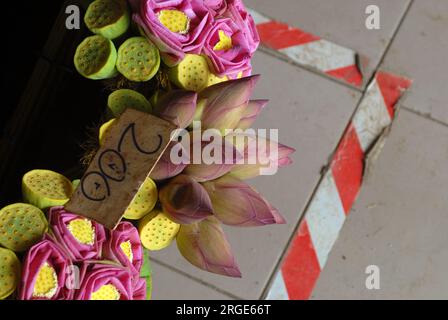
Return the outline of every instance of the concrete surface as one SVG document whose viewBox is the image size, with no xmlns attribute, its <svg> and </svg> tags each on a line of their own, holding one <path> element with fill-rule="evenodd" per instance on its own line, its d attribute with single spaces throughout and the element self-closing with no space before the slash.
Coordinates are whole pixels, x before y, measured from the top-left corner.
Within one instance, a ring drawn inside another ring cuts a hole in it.
<svg viewBox="0 0 448 320">
<path fill-rule="evenodd" d="M 448 156 L 448 94 L 446 88 L 448 69 L 448 37 L 448 2 L 443 0 L 330 0 L 245 0 L 247 5 L 269 16 L 353 49 L 368 58 L 367 79 L 379 68 L 414 79 L 414 85 L 406 99 L 379 158 L 370 169 L 368 178 L 313 293 L 313 299 L 377 299 L 448 298 L 448 281 L 444 274 L 448 260 L 447 238 L 448 178 L 446 163 Z M 320 170 L 328 161 L 362 95 L 360 91 L 335 82 L 323 75 L 318 75 L 261 52 L 254 59 L 254 72 L 263 75 L 256 92 L 257 98 L 268 98 L 272 101 L 257 123 L 260 128 L 280 128 L 280 141 L 296 148 L 295 164 L 273 177 L 256 179 L 251 183 L 276 206 L 288 220 L 288 225 L 254 229 L 225 228 L 243 273 L 243 279 L 235 280 L 209 274 L 190 266 L 179 254 L 175 244 L 163 252 L 154 253 L 154 299 L 216 299 L 227 298 L 258 299 L 269 286 L 271 278 L 320 176 Z M 370 4 L 379 5 L 381 12 L 381 30 L 366 30 L 364 9 Z M 366 277 L 365 270 L 368 265 L 375 265 L 380 268 L 381 289 L 370 291 L 365 286 Z"/>
<path fill-rule="evenodd" d="M 448 127 L 434 123 L 410 112 L 402 110 L 392 130 L 384 149 L 373 167 L 354 208 L 330 256 L 327 266 L 321 275 L 313 294 L 314 299 L 448 299 L 448 279 L 445 274 L 448 261 L 448 235 L 446 231 L 448 224 L 448 209 L 447 196 L 448 172 L 445 167 L 448 156 Z M 380 290 L 367 290 L 365 283 L 367 276 L 365 272 L 369 265 L 378 265 L 380 272 Z"/>
<path fill-rule="evenodd" d="M 268 16 L 316 35 L 340 45 L 353 49 L 369 60 L 365 70 L 365 80 L 370 79 L 393 36 L 409 4 L 411 0 L 335 0 L 331 1 L 325 0 L 244 0 L 247 5 Z M 365 10 L 367 6 L 373 4 L 379 5 L 381 12 L 381 30 L 368 30 L 365 26 Z"/>
<path fill-rule="evenodd" d="M 448 123 L 448 92 L 445 87 L 448 82 L 448 39 L 447 35 L 448 25 L 448 1 L 432 0 L 415 0 L 396 37 L 384 62 L 384 68 L 391 71 L 414 79 L 413 89 L 404 102 L 405 106 L 426 116 Z"/>
<path fill-rule="evenodd" d="M 157 300 L 227 300 L 231 298 L 209 287 L 182 274 L 173 271 L 169 268 L 161 265 L 154 261 L 152 262 L 153 292 L 152 299 Z"/>
</svg>

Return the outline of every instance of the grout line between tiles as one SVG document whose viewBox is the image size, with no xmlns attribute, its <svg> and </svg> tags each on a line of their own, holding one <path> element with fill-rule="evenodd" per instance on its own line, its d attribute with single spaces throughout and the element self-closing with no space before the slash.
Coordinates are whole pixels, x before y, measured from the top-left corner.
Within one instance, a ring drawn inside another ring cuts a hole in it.
<svg viewBox="0 0 448 320">
<path fill-rule="evenodd" d="M 325 176 L 321 175 L 306 202 L 302 214 L 294 228 L 294 231 L 291 235 L 286 245 L 282 250 L 280 257 L 275 266 L 273 271 L 269 277 L 268 281 L 262 292 L 260 299 L 264 299 L 267 294 L 275 276 L 287 251 L 289 248 L 291 242 L 296 234 L 299 227 L 304 218 L 304 214 L 310 206 L 311 202 L 317 191 L 320 184 Z M 265 54 L 289 64 L 294 67 L 305 70 L 323 78 L 358 92 L 362 93 L 350 119 L 352 119 L 364 97 L 367 88 L 367 84 L 364 88 L 358 88 L 337 80 L 327 75 L 307 67 L 299 65 L 279 55 L 264 47 L 260 47 L 259 50 Z M 157 264 L 179 274 L 229 297 L 238 300 L 243 300 L 243 299 L 233 294 L 211 284 L 205 281 L 173 267 L 158 260 L 153 258 L 152 261 Z M 398 32 L 412 5 L 414 0 L 410 0 L 403 14 L 399 20 L 398 24 L 372 75 L 367 83 L 369 83 L 373 80 L 376 73 L 382 64 Z M 447 127 L 447 124 L 411 109 L 403 107 L 403 109 Z M 338 141 L 335 148 L 331 153 L 330 158 L 336 151 Z"/>
<path fill-rule="evenodd" d="M 274 51 L 262 46 L 261 45 L 258 49 L 258 51 L 259 51 L 270 56 L 279 60 L 287 63 L 296 68 L 307 71 L 324 79 L 328 80 L 332 82 L 361 93 L 366 89 L 356 87 L 346 83 L 333 77 L 331 77 L 324 73 L 316 70 L 310 67 L 308 67 L 304 65 L 300 65 L 279 54 L 275 53 Z"/>
<path fill-rule="evenodd" d="M 339 138 L 336 142 L 334 147 L 328 158 L 327 163 L 323 167 L 321 171 L 321 175 L 313 189 L 312 193 L 308 198 L 306 204 L 301 212 L 301 215 L 296 225 L 295 225 L 293 233 L 291 234 L 286 246 L 282 250 L 280 257 L 275 266 L 273 271 L 269 277 L 268 281 L 264 288 L 260 297 L 260 299 L 264 299 L 268 294 L 278 270 L 280 270 L 283 261 L 299 229 L 299 228 L 305 217 L 305 214 L 309 208 L 319 188 L 325 177 L 325 173 L 330 166 L 331 160 L 334 156 L 337 151 L 338 146 L 340 142 L 344 135 L 347 126 L 345 126 Z M 365 89 L 359 99 L 351 115 L 350 115 L 348 123 L 353 119 L 360 106 L 364 99 L 366 95 L 369 84 L 367 84 Z M 374 74 L 375 76 L 378 70 L 374 70 Z"/>
<path fill-rule="evenodd" d="M 292 242 L 295 237 L 302 222 L 305 217 L 306 212 L 310 206 L 322 182 L 325 177 L 324 173 L 330 165 L 330 162 L 337 149 L 339 143 L 344 134 L 346 127 L 344 127 L 340 137 L 336 142 L 332 152 L 331 152 L 324 167 L 322 167 L 321 174 L 320 178 L 319 178 L 306 202 L 306 204 L 301 212 L 301 215 L 293 230 L 294 230 L 290 236 L 288 240 L 287 244 L 282 250 L 280 257 L 275 266 L 273 271 L 269 277 L 268 281 L 261 294 L 260 299 L 265 299 L 273 282 L 278 270 L 280 270 L 282 262 Z M 363 92 L 352 113 L 349 119 L 352 119 L 359 107 L 364 98 L 366 92 Z"/>
<path fill-rule="evenodd" d="M 151 262 L 159 265 L 185 277 L 193 281 L 205 286 L 231 298 L 235 300 L 245 300 L 233 294 L 213 285 L 201 279 L 195 277 L 185 272 L 171 266 L 161 261 L 154 258 L 151 258 Z"/>
<path fill-rule="evenodd" d="M 280 257 L 277 262 L 270 276 L 269 277 L 267 282 L 262 291 L 262 293 L 259 299 L 264 300 L 268 294 L 275 277 L 280 269 L 284 258 L 286 254 L 289 249 L 292 242 L 295 237 L 302 222 L 305 217 L 305 214 L 311 204 L 312 200 L 315 196 L 321 183 L 324 178 L 324 174 L 321 174 L 317 182 L 313 188 L 312 192 L 308 198 L 304 207 L 301 211 L 301 215 L 298 221 L 294 227 L 293 231 L 288 240 L 286 246 L 282 249 Z M 321 172 L 324 172 L 328 166 L 328 164 L 322 168 Z"/>
<path fill-rule="evenodd" d="M 318 188 L 324 177 L 322 174 L 314 188 L 310 197 L 308 198 L 307 203 L 298 222 L 295 227 L 293 232 L 290 237 L 287 245 L 283 248 L 281 256 L 269 278 L 267 283 L 262 292 L 260 299 L 264 299 L 267 295 L 272 284 L 277 271 L 280 267 L 286 253 L 290 246 L 291 242 L 298 231 L 298 229 L 304 218 L 304 214 L 309 207 L 313 198 L 317 192 Z M 376 67 L 371 77 L 367 83 L 371 83 L 389 51 L 391 46 L 407 15 L 412 5 L 414 0 L 410 0 L 400 19 L 398 24 L 394 32 Z M 363 89 L 350 86 L 342 83 L 315 71 L 306 68 L 288 61 L 262 48 L 261 51 L 282 60 L 290 63 L 299 68 L 307 70 L 324 78 L 363 93 L 358 102 L 356 107 L 353 112 L 350 119 L 352 119 L 364 97 L 368 87 L 367 85 Z M 336 151 L 336 147 L 331 154 L 329 160 Z M 434 119 L 426 117 L 438 123 L 440 122 Z M 444 123 L 440 123 L 446 126 Z"/>
<path fill-rule="evenodd" d="M 423 118 L 430 121 L 448 128 L 448 123 L 446 123 L 440 120 L 436 119 L 431 116 L 431 114 L 420 112 L 416 110 L 409 108 L 405 106 L 402 106 L 401 108 L 415 115 Z"/>
<path fill-rule="evenodd" d="M 282 256 L 277 262 L 274 272 L 271 274 L 260 298 L 261 299 L 265 299 L 269 293 L 275 278 L 280 271 L 285 258 L 291 247 L 292 242 L 298 233 L 303 222 L 307 219 L 308 211 L 313 204 L 316 196 L 320 189 L 320 187 L 327 175 L 327 173 L 335 166 L 331 163 L 339 151 L 339 144 L 347 137 L 351 136 L 349 127 L 346 127 L 342 136 L 332 154 L 327 165 L 322 172 L 321 176 L 318 183 L 315 187 L 312 196 L 308 201 L 303 211 L 287 246 L 283 248 Z M 349 125 L 354 126 L 354 120 L 358 112 L 366 109 L 362 105 L 367 96 L 373 87 L 374 82 L 376 86 L 380 86 L 379 82 L 378 84 L 379 78 L 374 78 L 367 87 L 366 90 L 358 102 L 354 111 L 350 118 Z M 395 80 L 396 84 L 396 88 L 394 90 L 401 94 L 401 98 L 403 98 L 403 91 L 408 88 L 412 81 L 402 78 Z M 363 149 L 363 154 L 360 160 L 364 163 L 362 168 L 366 169 L 366 164 L 365 162 L 371 150 L 367 145 Z M 356 196 L 350 199 L 350 204 L 345 213 L 347 216 L 352 207 L 356 197 Z M 385 105 L 388 109 L 393 108 L 400 102 L 394 102 L 389 105 L 385 101 Z M 345 170 L 339 166 L 339 170 L 346 171 L 346 173 L 350 166 L 345 165 Z M 390 84 L 391 79 L 386 80 L 384 78 L 381 82 Z M 389 115 L 391 125 L 395 119 L 393 116 Z M 376 117 L 372 115 L 371 121 L 375 121 Z M 355 192 L 358 193 L 362 183 L 357 186 L 358 191 Z M 378 69 L 374 74 L 379 77 Z M 320 267 L 320 272 L 322 271 L 323 267 L 321 262 Z M 385 99 L 384 93 L 379 93 L 377 94 L 382 94 L 382 98 Z M 376 142 L 373 138 L 369 144 Z M 296 267 L 297 261 L 294 261 L 294 268 Z M 350 151 L 350 146 L 345 148 Z M 380 72 L 384 76 L 388 74 Z M 394 77 L 393 75 L 389 75 L 390 77 Z M 381 88 L 379 87 L 378 88 L 381 92 Z"/>
<path fill-rule="evenodd" d="M 394 31 L 390 40 L 387 45 L 377 65 L 374 69 L 374 71 L 371 77 L 367 83 L 371 83 L 374 79 L 375 76 L 377 72 L 380 68 L 384 61 L 397 35 L 400 30 L 402 25 L 410 10 L 413 4 L 414 0 L 409 0 L 409 2 L 403 13 L 403 14 L 399 20 L 398 24 Z"/>
</svg>

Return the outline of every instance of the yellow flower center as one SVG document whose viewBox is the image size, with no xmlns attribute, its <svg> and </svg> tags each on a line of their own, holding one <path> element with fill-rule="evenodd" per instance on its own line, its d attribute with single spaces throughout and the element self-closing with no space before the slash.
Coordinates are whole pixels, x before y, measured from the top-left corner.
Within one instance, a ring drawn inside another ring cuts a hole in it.
<svg viewBox="0 0 448 320">
<path fill-rule="evenodd" d="M 68 229 L 70 232 L 75 238 L 79 243 L 87 245 L 92 245 L 94 244 L 95 236 L 95 230 L 93 226 L 91 221 L 87 219 L 76 219 L 71 221 L 68 225 Z"/>
<path fill-rule="evenodd" d="M 190 21 L 188 17 L 184 12 L 176 10 L 161 10 L 158 14 L 158 18 L 161 23 L 164 26 L 172 32 L 182 34 L 188 33 L 190 25 Z"/>
<path fill-rule="evenodd" d="M 130 241 L 127 241 L 120 244 L 120 247 L 123 252 L 128 258 L 132 263 L 133 261 L 133 257 L 132 246 Z"/>
<path fill-rule="evenodd" d="M 120 294 L 116 287 L 111 284 L 106 284 L 108 285 L 104 285 L 101 287 L 95 292 L 91 294 L 91 300 L 119 300 L 120 298 Z"/>
<path fill-rule="evenodd" d="M 38 298 L 45 298 L 49 299 L 53 298 L 57 291 L 58 287 L 58 281 L 56 273 L 54 269 L 48 263 L 44 263 L 40 269 L 37 276 L 34 286 L 33 293 L 33 297 Z"/>
<path fill-rule="evenodd" d="M 233 46 L 231 37 L 228 36 L 224 31 L 220 30 L 219 31 L 219 42 L 215 45 L 213 49 L 214 51 L 227 50 L 231 49 Z"/>
</svg>

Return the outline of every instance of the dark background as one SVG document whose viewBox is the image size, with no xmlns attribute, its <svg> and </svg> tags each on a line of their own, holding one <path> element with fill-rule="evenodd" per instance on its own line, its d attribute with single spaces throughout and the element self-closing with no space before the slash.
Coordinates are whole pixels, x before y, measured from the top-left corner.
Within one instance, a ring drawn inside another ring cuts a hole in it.
<svg viewBox="0 0 448 320">
<path fill-rule="evenodd" d="M 0 126 L 0 207 L 21 200 L 21 176 L 31 169 L 48 169 L 67 174 L 69 178 L 78 178 L 82 171 L 80 159 L 85 152 L 81 146 L 88 138 L 88 129 L 98 126 L 107 97 L 102 85 L 83 78 L 74 72 L 72 60 L 75 48 L 88 33 L 85 29 L 68 31 L 65 27 L 65 7 L 70 4 L 78 4 L 81 8 L 81 15 L 87 1 L 10 1 L 3 3 L 2 38 L 2 96 Z"/>
</svg>

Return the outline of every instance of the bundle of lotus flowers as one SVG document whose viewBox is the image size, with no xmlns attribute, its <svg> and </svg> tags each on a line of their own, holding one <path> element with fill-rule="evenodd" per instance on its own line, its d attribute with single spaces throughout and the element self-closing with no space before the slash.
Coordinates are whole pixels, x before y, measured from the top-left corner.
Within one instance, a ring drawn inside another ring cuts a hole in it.
<svg viewBox="0 0 448 320">
<path fill-rule="evenodd" d="M 152 110 L 153 114 L 183 128 L 179 141 L 172 143 L 134 199 L 138 203 L 130 206 L 124 218 L 141 219 L 139 223 L 140 236 L 145 247 L 150 250 L 159 250 L 165 248 L 175 239 L 181 254 L 191 263 L 204 270 L 232 277 L 240 277 L 241 274 L 221 226 L 221 224 L 238 227 L 252 227 L 286 223 L 281 214 L 255 190 L 243 181 L 260 175 L 272 162 L 281 168 L 292 163 L 290 157 L 295 150 L 257 135 L 255 130 L 248 130 L 267 103 L 265 100 L 249 100 L 260 76 L 251 76 L 214 85 L 198 93 L 190 91 L 174 90 L 160 96 Z M 219 160 L 212 163 L 192 163 L 194 149 L 198 149 L 201 155 L 210 146 L 223 148 Z M 200 124 L 203 131 L 212 129 L 215 134 L 213 142 L 194 141 L 192 137 L 196 132 L 194 126 L 195 121 Z M 113 120 L 104 125 L 100 134 L 104 136 L 115 122 Z M 180 157 L 180 162 L 173 161 L 173 154 Z M 145 210 L 138 210 L 143 202 Z M 148 213 L 151 208 L 157 208 Z"/>
<path fill-rule="evenodd" d="M 144 0 L 130 0 L 130 16 L 139 34 L 122 33 L 128 38 L 118 50 L 117 67 L 120 74 L 133 82 L 158 82 L 152 87 L 161 88 L 148 96 L 146 90 L 134 91 L 135 85 L 112 92 L 108 100 L 109 114 L 118 117 L 129 107 L 155 115 L 172 123 L 182 129 L 178 142 L 173 141 L 143 185 L 123 217 L 137 221 L 142 243 L 148 250 L 162 250 L 176 239 L 179 252 L 190 262 L 201 269 L 227 276 L 240 277 L 241 273 L 222 228 L 222 224 L 238 227 L 252 227 L 286 223 L 281 214 L 255 190 L 243 181 L 261 175 L 272 162 L 278 168 L 291 164 L 293 149 L 250 131 L 257 117 L 267 104 L 268 100 L 250 100 L 259 76 L 252 76 L 251 59 L 260 41 L 254 22 L 241 0 L 174 0 L 166 1 Z M 195 149 L 199 149 L 200 155 L 207 148 L 216 150 L 217 145 L 222 146 L 221 159 L 212 163 L 191 161 Z M 214 130 L 213 143 L 194 140 L 193 136 L 199 131 L 199 135 Z M 114 118 L 100 128 L 100 144 L 107 132 L 116 122 Z M 161 76 L 137 80 L 128 75 L 138 75 L 142 72 Z M 96 0 L 90 7 L 103 6 L 110 0 Z M 170 81 L 169 85 L 160 82 L 164 74 Z M 125 65 L 131 66 L 130 73 L 123 72 Z M 89 26 L 92 32 L 102 35 Z M 173 161 L 176 156 L 181 158 Z"/>
<path fill-rule="evenodd" d="M 258 47 L 260 40 L 253 20 L 241 0 L 172 0 L 166 1 L 142 0 L 94 0 L 87 10 L 84 20 L 87 27 L 94 35 L 86 38 L 78 47 L 74 60 L 76 68 L 84 77 L 95 80 L 123 77 L 132 82 L 146 82 L 156 79 L 158 73 L 166 73 L 173 84 L 187 90 L 200 91 L 213 84 L 250 75 L 252 71 L 251 59 Z"/>
<path fill-rule="evenodd" d="M 0 248 L 0 299 L 11 297 L 21 300 L 145 300 L 151 296 L 151 281 L 148 260 L 143 269 L 144 253 L 137 229 L 130 222 L 121 222 L 115 230 L 108 230 L 96 222 L 65 211 L 63 205 L 44 209 L 53 202 L 66 202 L 71 195 L 61 182 L 66 182 L 64 177 L 50 171 L 34 170 L 25 175 L 23 180 L 24 198 L 33 203 L 18 203 L 10 205 L 0 210 L 0 245 L 5 248 Z M 17 256 L 21 257 L 21 263 Z"/>
</svg>

